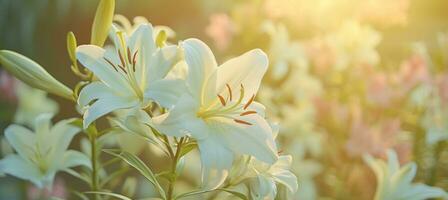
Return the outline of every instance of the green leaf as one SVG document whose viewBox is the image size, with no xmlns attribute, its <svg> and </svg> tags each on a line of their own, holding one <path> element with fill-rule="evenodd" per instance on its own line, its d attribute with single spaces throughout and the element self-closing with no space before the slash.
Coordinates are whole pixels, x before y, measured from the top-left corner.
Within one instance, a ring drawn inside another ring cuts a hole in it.
<svg viewBox="0 0 448 200">
<path fill-rule="evenodd" d="M 217 190 L 219 190 L 227 192 L 243 200 L 249 200 L 248 197 L 247 197 L 243 194 L 242 193 L 231 190 L 225 189 L 218 189 L 220 188 L 216 189 Z"/>
<path fill-rule="evenodd" d="M 118 199 L 125 200 L 132 200 L 132 199 L 123 195 L 109 192 L 98 192 L 92 191 L 90 192 L 84 192 L 87 194 L 97 194 L 109 196 L 114 197 Z"/>
<path fill-rule="evenodd" d="M 103 150 L 103 151 L 111 155 L 118 157 L 122 159 L 127 163 L 136 169 L 149 181 L 154 185 L 159 192 L 163 199 L 166 199 L 165 192 L 161 186 L 158 182 L 155 175 L 154 174 L 145 163 L 136 156 L 127 152 L 123 151 L 111 150 L 105 150 L 107 149 Z"/>
<path fill-rule="evenodd" d="M 202 194 L 215 191 L 216 190 L 196 190 L 198 191 L 194 191 L 181 194 L 175 197 L 174 199 L 177 199 L 175 200 L 180 199 L 185 197 L 192 196 Z"/>
<path fill-rule="evenodd" d="M 92 44 L 99 46 L 103 46 L 108 36 L 109 31 L 112 24 L 115 6 L 115 0 L 101 0 L 97 8 L 93 24 L 92 26 L 91 43 Z"/>
</svg>

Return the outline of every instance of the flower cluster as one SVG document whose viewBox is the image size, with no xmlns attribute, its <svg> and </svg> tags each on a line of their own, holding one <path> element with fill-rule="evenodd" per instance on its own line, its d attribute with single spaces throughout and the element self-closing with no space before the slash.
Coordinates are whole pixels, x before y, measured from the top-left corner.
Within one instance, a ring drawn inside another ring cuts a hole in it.
<svg viewBox="0 0 448 200">
<path fill-rule="evenodd" d="M 157 26 L 153 27 L 148 21 L 136 19 L 134 27 L 121 14 L 113 17 L 114 1 L 104 0 L 99 4 L 92 30 L 91 44 L 78 45 L 74 34 L 70 32 L 67 38 L 67 47 L 73 72 L 82 79 L 73 90 L 56 80 L 37 63 L 17 53 L 7 50 L 0 50 L 0 62 L 7 71 L 31 86 L 76 102 L 82 118 L 59 121 L 52 129 L 50 125 L 51 114 L 42 114 L 37 116 L 34 127 L 36 134 L 21 126 L 12 125 L 5 131 L 7 140 L 18 154 L 10 154 L 0 161 L 0 172 L 29 180 L 37 186 L 51 188 L 57 171 L 65 171 L 89 183 L 92 196 L 98 200 L 103 194 L 127 199 L 124 195 L 107 192 L 106 164 L 102 164 L 100 155 L 104 140 L 118 132 L 136 136 L 164 152 L 171 161 L 172 165 L 158 174 L 165 174 L 168 180 L 166 190 L 148 166 L 124 148 L 103 151 L 120 159 L 136 169 L 151 182 L 158 192 L 155 196 L 168 200 L 195 195 L 203 195 L 215 191 L 224 191 L 239 196 L 250 196 L 254 199 L 274 199 L 277 195 L 277 183 L 285 185 L 291 194 L 297 190 L 297 177 L 288 170 L 292 161 L 291 156 L 281 155 L 275 140 L 276 134 L 274 125 L 266 119 L 264 105 L 256 101 L 257 93 L 269 63 L 267 55 L 260 49 L 252 50 L 219 65 L 211 49 L 199 39 L 186 39 L 175 45 L 167 41 L 171 28 Z M 174 188 L 184 156 L 194 149 L 198 149 L 201 161 L 202 174 L 200 190 L 176 195 Z M 87 134 L 88 141 L 83 153 L 71 150 L 65 151 L 76 133 L 82 130 Z M 237 182 L 231 182 L 231 168 L 247 167 Z M 110 128 L 100 130 L 96 127 L 104 116 L 109 116 Z M 245 194 L 234 191 L 230 188 L 247 184 L 249 193 Z M 68 168 L 80 165 L 85 166 L 81 173 Z M 246 160 L 250 164 L 236 162 L 234 160 Z M 28 113 L 21 113 L 22 118 Z"/>
</svg>

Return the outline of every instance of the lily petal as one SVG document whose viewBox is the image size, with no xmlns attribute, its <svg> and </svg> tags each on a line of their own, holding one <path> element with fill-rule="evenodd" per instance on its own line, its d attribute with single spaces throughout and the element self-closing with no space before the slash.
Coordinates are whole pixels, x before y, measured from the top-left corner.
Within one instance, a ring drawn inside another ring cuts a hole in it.
<svg viewBox="0 0 448 200">
<path fill-rule="evenodd" d="M 127 98 L 116 96 L 115 96 L 105 99 L 99 99 L 88 108 L 84 115 L 84 121 L 83 123 L 84 129 L 88 127 L 92 122 L 101 117 L 115 110 L 121 109 L 128 108 L 138 105 L 138 100 L 134 99 Z"/>
<path fill-rule="evenodd" d="M 208 134 L 208 127 L 206 123 L 201 119 L 196 116 L 199 105 L 194 101 L 190 95 L 184 95 L 180 97 L 178 102 L 171 111 L 163 115 L 158 116 L 153 118 L 152 121 L 157 130 L 161 131 L 164 134 L 172 136 L 181 137 L 186 135 L 190 135 L 197 139 L 205 138 Z"/>
<path fill-rule="evenodd" d="M 184 49 L 185 56 L 185 60 L 188 65 L 188 69 L 187 84 L 194 97 L 202 104 L 206 104 L 212 101 L 216 98 L 216 94 L 209 92 L 204 91 L 216 91 L 214 90 L 216 83 L 216 74 L 217 64 L 214 56 L 212 52 L 208 46 L 200 40 L 196 39 L 188 39 L 181 43 L 181 44 Z"/>
<path fill-rule="evenodd" d="M 201 157 L 202 169 L 202 181 L 204 189 L 215 189 L 219 187 L 225 180 L 232 165 L 234 156 L 233 157 L 233 152 L 223 145 L 219 138 L 215 137 L 215 134 L 211 134 L 205 139 L 197 141 Z"/>
<path fill-rule="evenodd" d="M 63 158 L 63 162 L 61 168 L 62 169 L 78 166 L 85 166 L 89 168 L 91 168 L 91 163 L 88 156 L 80 152 L 72 150 L 67 150 L 69 151 L 64 152 Z"/>
<path fill-rule="evenodd" d="M 147 79 L 147 74 L 150 67 L 159 67 L 157 66 L 151 66 L 150 64 L 152 56 L 156 49 L 155 43 L 153 39 L 153 29 L 152 25 L 148 23 L 149 24 L 140 24 L 137 28 L 132 34 L 129 39 L 129 44 L 128 42 L 129 47 L 133 52 L 130 53 L 133 54 L 136 52 L 136 56 L 137 66 L 135 74 L 136 74 L 137 82 L 141 85 L 146 85 Z M 121 47 L 119 45 L 115 47 Z M 132 54 L 128 56 L 133 56 Z"/>
<path fill-rule="evenodd" d="M 270 164 L 274 164 L 278 158 L 276 146 L 272 132 L 271 128 L 265 119 L 255 114 L 241 117 L 242 120 L 254 125 L 239 124 L 233 121 L 229 120 L 225 122 L 213 123 L 208 123 L 212 126 L 214 126 L 213 130 L 217 130 L 219 133 L 219 138 L 220 136 L 234 152 L 238 154 L 244 154 L 251 155 L 255 157 L 259 160 Z"/>
<path fill-rule="evenodd" d="M 98 81 L 96 81 L 89 84 L 82 89 L 79 95 L 78 102 L 78 104 L 82 107 L 84 107 L 94 100 L 102 98 L 104 99 L 113 98 L 113 97 L 118 95 L 117 93 L 113 91 L 106 85 L 102 82 Z"/>
<path fill-rule="evenodd" d="M 158 103 L 162 106 L 166 108 L 170 108 L 174 106 L 186 90 L 185 83 L 183 80 L 176 80 L 162 79 L 154 82 L 150 85 L 148 90 L 146 90 L 145 95 L 144 93 L 145 98 L 150 98 Z"/>
<path fill-rule="evenodd" d="M 132 91 L 131 87 L 124 77 L 111 66 L 107 63 L 108 62 L 104 59 L 106 55 L 106 51 L 100 47 L 93 45 L 79 45 L 76 51 L 78 60 L 87 68 L 91 71 L 103 82 L 108 86 L 112 88 L 116 88 L 120 91 Z"/>
<path fill-rule="evenodd" d="M 181 60 L 180 51 L 177 46 L 173 45 L 170 45 L 159 49 L 153 54 L 149 64 L 149 67 L 147 73 L 145 74 L 148 78 L 150 82 L 155 81 L 161 79 L 166 76 L 171 69 Z"/>
<path fill-rule="evenodd" d="M 25 128 L 21 126 L 16 125 L 12 125 L 8 126 L 5 131 L 5 136 L 8 142 L 22 158 L 30 158 L 34 157 L 34 149 L 36 137 L 36 134 L 32 133 L 30 130 Z"/>
<path fill-rule="evenodd" d="M 288 170 L 290 167 L 292 162 L 292 158 L 289 154 L 288 156 L 280 156 L 278 161 L 275 164 L 270 170 L 270 172 L 273 176 L 276 181 L 286 186 L 290 191 L 290 192 L 294 193 L 297 191 L 298 187 L 298 183 L 297 178 L 292 172 Z"/>
<path fill-rule="evenodd" d="M 250 98 L 257 93 L 262 79 L 267 70 L 268 66 L 268 59 L 266 55 L 263 51 L 259 49 L 255 49 L 248 52 L 238 57 L 229 60 L 223 64 L 218 68 L 218 73 L 216 91 L 217 94 L 228 94 L 223 90 L 227 90 L 226 85 L 227 84 L 236 91 L 239 91 L 240 85 L 242 84 L 244 88 L 245 94 L 244 101 L 246 101 Z M 240 94 L 236 93 L 234 95 L 237 100 Z"/>
<path fill-rule="evenodd" d="M 43 185 L 41 181 L 43 175 L 40 172 L 37 167 L 33 165 L 28 161 L 17 155 L 8 155 L 0 161 L 0 172 L 8 174 L 19 178 L 22 179 L 28 180 L 32 182 L 39 187 L 43 187 Z"/>
</svg>

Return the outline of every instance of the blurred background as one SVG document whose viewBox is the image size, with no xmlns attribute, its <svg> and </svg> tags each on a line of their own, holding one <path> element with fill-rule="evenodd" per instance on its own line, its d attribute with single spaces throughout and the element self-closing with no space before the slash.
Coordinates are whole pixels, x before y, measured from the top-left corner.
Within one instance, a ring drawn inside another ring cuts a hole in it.
<svg viewBox="0 0 448 200">
<path fill-rule="evenodd" d="M 387 149 L 395 149 L 402 164 L 413 160 L 418 164 L 417 181 L 448 190 L 448 20 L 448 0 L 239 0 L 217 1 L 196 0 L 186 1 L 164 0 L 116 0 L 116 13 L 125 16 L 132 23 L 133 17 L 142 16 L 154 25 L 165 25 L 171 27 L 176 33 L 171 42 L 193 37 L 199 38 L 209 44 L 220 62 L 254 48 L 262 48 L 270 57 L 270 67 L 257 98 L 267 106 L 269 119 L 280 123 L 279 143 L 283 153 L 293 155 L 293 170 L 299 178 L 299 190 L 294 199 L 372 199 L 376 187 L 375 176 L 362 159 L 362 155 L 369 154 L 383 159 Z M 66 49 L 66 33 L 74 31 L 79 44 L 89 43 L 90 30 L 98 0 L 0 0 L 0 48 L 17 51 L 37 61 L 60 81 L 72 87 L 79 81 L 70 71 L 70 63 Z M 56 120 L 78 116 L 76 110 L 69 102 L 51 95 L 48 101 L 45 93 L 34 91 L 19 83 L 0 68 L 0 131 L 13 122 L 27 124 L 34 118 L 32 113 L 59 110 Z M 0 178 L 0 199 L 32 199 L 33 189 L 30 185 L 10 177 Z M 85 186 L 65 175 L 61 174 L 64 179 L 57 179 L 59 196 L 67 196 L 73 188 L 83 190 Z M 147 148 L 134 150 L 145 157 L 156 168 L 165 164 Z M 4 141 L 0 144 L 2 156 L 11 151 Z M 79 135 L 72 147 L 79 148 L 81 141 Z M 136 193 L 143 194 L 145 189 L 141 187 Z M 192 183 L 186 178 L 185 187 Z"/>
</svg>

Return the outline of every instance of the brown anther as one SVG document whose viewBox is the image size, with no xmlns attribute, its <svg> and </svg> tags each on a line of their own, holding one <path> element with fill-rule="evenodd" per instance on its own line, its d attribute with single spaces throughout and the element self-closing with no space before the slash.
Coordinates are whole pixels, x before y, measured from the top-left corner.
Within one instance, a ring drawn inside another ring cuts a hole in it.
<svg viewBox="0 0 448 200">
<path fill-rule="evenodd" d="M 232 91 L 229 85 L 230 84 L 226 84 L 227 90 L 228 88 L 229 96 L 230 101 L 232 101 Z"/>
<path fill-rule="evenodd" d="M 252 124 L 246 121 L 238 119 L 234 119 L 235 122 L 242 124 L 248 125 L 252 125 Z"/>
<path fill-rule="evenodd" d="M 119 56 L 121 63 L 123 67 L 126 66 L 124 59 L 120 51 L 118 51 Z"/>
<path fill-rule="evenodd" d="M 252 114 L 256 114 L 258 112 L 254 111 L 248 111 L 241 113 L 240 116 L 244 116 Z"/>
<path fill-rule="evenodd" d="M 243 108 L 244 110 L 248 108 L 249 106 L 253 101 L 255 97 L 255 95 L 252 95 L 252 96 L 249 100 L 244 106 Z"/>
<path fill-rule="evenodd" d="M 118 72 L 117 68 L 116 67 L 111 61 L 104 57 L 104 60 L 110 65 L 114 68 L 114 70 Z"/>
<path fill-rule="evenodd" d="M 280 154 L 283 153 L 283 150 L 281 149 L 276 153 Z"/>
<path fill-rule="evenodd" d="M 131 52 L 129 47 L 127 47 L 127 56 L 129 63 L 132 63 L 131 56 Z"/>
<path fill-rule="evenodd" d="M 120 65 L 118 65 L 119 69 L 125 73 L 126 75 L 127 73 L 124 67 Z"/>
<path fill-rule="evenodd" d="M 226 104 L 226 102 L 222 96 L 218 94 L 219 95 L 217 95 L 222 105 L 225 106 Z"/>
<path fill-rule="evenodd" d="M 136 50 L 133 55 L 132 60 L 134 62 L 132 62 L 134 66 L 136 63 L 136 58 L 138 50 Z"/>
</svg>

